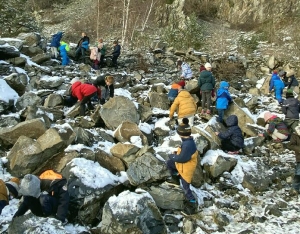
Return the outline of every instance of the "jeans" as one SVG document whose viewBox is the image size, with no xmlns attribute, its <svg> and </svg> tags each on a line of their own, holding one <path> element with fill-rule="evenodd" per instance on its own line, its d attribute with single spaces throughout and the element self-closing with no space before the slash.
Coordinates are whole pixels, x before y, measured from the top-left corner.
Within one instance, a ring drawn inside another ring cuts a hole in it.
<svg viewBox="0 0 300 234">
<path fill-rule="evenodd" d="M 222 123 L 223 121 L 223 120 L 225 109 L 218 109 L 218 114 L 219 118 L 218 116 L 218 122 Z"/>
<path fill-rule="evenodd" d="M 186 182 L 182 177 L 180 174 L 180 178 L 182 186 L 183 191 L 187 200 L 195 200 L 195 198 L 190 188 L 190 183 Z M 176 168 L 175 162 L 172 160 L 170 159 L 166 162 L 168 170 L 170 171 L 171 175 L 173 175 L 178 172 Z"/>
<path fill-rule="evenodd" d="M 75 55 L 76 59 L 79 59 L 80 57 L 80 52 L 81 54 L 81 55 L 84 59 L 85 54 L 85 50 L 86 52 L 85 48 L 81 47 L 78 47 L 76 50 Z"/>
</svg>

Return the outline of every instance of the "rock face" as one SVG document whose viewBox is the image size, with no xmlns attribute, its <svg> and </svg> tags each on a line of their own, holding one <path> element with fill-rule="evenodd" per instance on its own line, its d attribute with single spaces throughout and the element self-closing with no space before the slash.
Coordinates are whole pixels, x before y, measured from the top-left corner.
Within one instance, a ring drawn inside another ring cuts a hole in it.
<svg viewBox="0 0 300 234">
<path fill-rule="evenodd" d="M 135 106 L 128 98 L 122 96 L 118 96 L 113 98 L 112 98 L 106 103 L 103 106 L 100 111 L 101 118 L 102 118 L 106 125 L 109 129 L 115 129 L 124 121 L 129 121 L 138 124 L 139 118 L 139 116 L 137 110 Z"/>
<path fill-rule="evenodd" d="M 113 196 L 108 200 L 104 206 L 101 225 L 100 230 L 102 234 L 132 233 L 139 234 L 137 233 L 152 234 L 167 234 L 167 229 L 163 219 L 155 203 L 151 197 L 147 192 L 139 190 L 135 193 L 127 191 L 125 191 L 117 196 L 119 197 Z"/>
<path fill-rule="evenodd" d="M 32 119 L 34 120 L 25 121 L 20 123 L 13 127 L 5 128 L 0 129 L 0 139 L 1 145 L 12 145 L 17 141 L 19 137 L 25 135 L 30 138 L 36 139 L 46 132 L 46 127 L 44 122 L 39 119 Z"/>
</svg>

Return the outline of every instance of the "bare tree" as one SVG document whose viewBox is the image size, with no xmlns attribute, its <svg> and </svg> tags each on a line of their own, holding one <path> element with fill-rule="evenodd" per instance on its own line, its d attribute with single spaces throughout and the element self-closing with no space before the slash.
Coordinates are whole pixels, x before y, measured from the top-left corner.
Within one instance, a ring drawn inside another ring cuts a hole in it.
<svg viewBox="0 0 300 234">
<path fill-rule="evenodd" d="M 130 0 L 124 0 L 123 11 L 123 22 L 122 35 L 122 39 L 121 44 L 123 47 L 126 37 L 128 24 L 129 10 L 130 4 Z M 127 1 L 127 5 L 126 3 Z"/>
</svg>

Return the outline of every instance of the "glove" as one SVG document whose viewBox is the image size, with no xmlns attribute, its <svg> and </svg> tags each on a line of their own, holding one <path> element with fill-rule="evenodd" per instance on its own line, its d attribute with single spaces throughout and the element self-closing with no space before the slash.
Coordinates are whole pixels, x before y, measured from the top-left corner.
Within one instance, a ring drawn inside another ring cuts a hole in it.
<svg viewBox="0 0 300 234">
<path fill-rule="evenodd" d="M 211 92 L 211 97 L 213 97 L 214 99 L 215 95 L 215 91 L 214 88 Z"/>
</svg>

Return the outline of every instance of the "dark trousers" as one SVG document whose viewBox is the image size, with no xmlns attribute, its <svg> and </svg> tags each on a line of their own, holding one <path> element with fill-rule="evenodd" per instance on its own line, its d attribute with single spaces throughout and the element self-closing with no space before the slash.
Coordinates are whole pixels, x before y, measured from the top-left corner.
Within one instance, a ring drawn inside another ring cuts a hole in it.
<svg viewBox="0 0 300 234">
<path fill-rule="evenodd" d="M 78 60 L 80 57 L 80 53 L 81 55 L 84 59 L 86 49 L 82 47 L 78 47 L 76 50 L 75 54 L 75 58 Z"/>
<path fill-rule="evenodd" d="M 226 140 L 222 140 L 221 143 L 221 149 L 225 151 L 236 151 L 240 150 L 240 147 L 238 147 L 232 144 L 233 143 L 229 140 L 231 139 L 224 139 Z"/>
<path fill-rule="evenodd" d="M 2 210 L 7 204 L 8 203 L 4 200 L 0 200 L 0 214 L 1 216 Z"/>
<path fill-rule="evenodd" d="M 57 199 L 47 194 L 41 194 L 39 198 L 42 209 L 44 216 L 46 216 L 55 215 L 57 210 L 58 204 L 58 203 Z"/>
<path fill-rule="evenodd" d="M 190 183 L 186 182 L 182 177 L 180 174 L 181 185 L 182 183 L 182 188 L 184 192 L 185 196 L 188 200 L 195 200 L 195 197 L 193 195 L 191 190 L 190 189 Z M 170 171 L 171 175 L 178 173 L 177 169 L 176 168 L 175 162 L 172 160 L 170 159 L 166 162 L 168 170 Z"/>
<path fill-rule="evenodd" d="M 91 102 L 91 98 L 96 94 L 96 92 L 92 94 L 84 97 L 81 102 L 80 105 L 80 116 L 85 116 L 86 104 L 87 104 L 89 109 L 91 110 L 94 109 L 94 108 Z"/>
<path fill-rule="evenodd" d="M 66 96 L 64 99 L 64 105 L 68 107 L 70 107 L 74 105 L 78 100 L 77 98 L 71 95 L 70 96 Z"/>
<path fill-rule="evenodd" d="M 225 109 L 218 109 L 218 120 L 217 118 L 218 122 L 222 123 L 223 121 Z"/>
<path fill-rule="evenodd" d="M 112 65 L 117 68 L 118 67 L 117 62 L 117 58 L 118 60 L 119 55 L 115 56 L 114 54 L 112 57 Z"/>
<path fill-rule="evenodd" d="M 211 110 L 211 90 L 206 90 L 208 91 L 202 91 L 202 95 L 201 93 L 202 99 L 202 110 L 206 109 L 205 108 L 205 104 L 207 104 L 207 109 L 210 110 Z"/>
<path fill-rule="evenodd" d="M 104 65 L 104 57 L 106 56 L 101 54 L 99 64 L 100 67 L 103 67 Z"/>
</svg>

